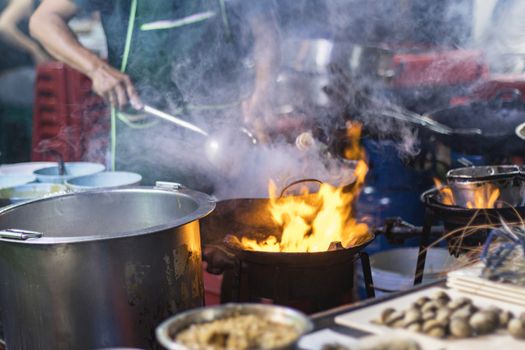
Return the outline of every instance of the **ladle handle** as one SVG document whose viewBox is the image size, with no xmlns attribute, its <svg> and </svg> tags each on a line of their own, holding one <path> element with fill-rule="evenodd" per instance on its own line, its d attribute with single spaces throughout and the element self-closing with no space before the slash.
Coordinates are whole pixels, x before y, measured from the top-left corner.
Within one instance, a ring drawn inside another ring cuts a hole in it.
<svg viewBox="0 0 525 350">
<path fill-rule="evenodd" d="M 279 196 L 279 198 L 282 198 L 285 192 L 293 186 L 297 185 L 298 184 L 309 182 L 315 182 L 320 184 L 324 183 L 323 182 L 317 179 L 312 178 L 308 178 L 306 179 L 302 179 L 291 182 L 291 183 L 284 187 Z"/>
</svg>

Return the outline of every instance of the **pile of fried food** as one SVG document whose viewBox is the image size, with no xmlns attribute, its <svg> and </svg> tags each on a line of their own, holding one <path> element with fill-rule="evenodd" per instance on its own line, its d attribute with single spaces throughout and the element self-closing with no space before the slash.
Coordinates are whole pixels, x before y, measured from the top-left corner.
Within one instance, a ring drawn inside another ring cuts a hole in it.
<svg viewBox="0 0 525 350">
<path fill-rule="evenodd" d="M 282 347 L 291 343 L 297 339 L 299 335 L 298 330 L 293 326 L 276 322 L 253 315 L 237 315 L 209 322 L 192 325 L 176 335 L 175 341 L 182 344 L 190 349 L 221 350 L 240 350 L 249 349 L 258 350 L 278 348 Z"/>
<path fill-rule="evenodd" d="M 486 308 L 477 307 L 472 300 L 466 297 L 452 298 L 444 291 L 439 291 L 431 298 L 423 296 L 411 305 L 408 309 L 400 311 L 390 308 L 383 310 L 379 318 L 373 322 L 393 328 L 401 328 L 425 334 L 437 338 L 460 339 L 495 333 L 501 330 L 507 330 L 515 339 L 525 339 L 525 312 L 518 316 L 509 311 L 503 310 L 494 306 Z"/>
</svg>

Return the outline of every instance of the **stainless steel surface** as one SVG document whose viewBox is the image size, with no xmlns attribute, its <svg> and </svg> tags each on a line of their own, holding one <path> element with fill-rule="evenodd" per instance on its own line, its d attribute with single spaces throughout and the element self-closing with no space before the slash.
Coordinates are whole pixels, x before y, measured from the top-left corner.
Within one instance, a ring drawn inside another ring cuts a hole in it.
<svg viewBox="0 0 525 350">
<path fill-rule="evenodd" d="M 284 41 L 282 45 L 281 52 L 283 65 L 297 72 L 312 74 L 326 74 L 330 73 L 330 65 L 336 64 L 353 76 L 367 75 L 365 76 L 374 76 L 378 78 L 391 78 L 395 73 L 392 69 L 392 63 L 393 52 L 385 48 L 371 45 L 364 45 L 343 41 L 335 41 L 323 38 L 303 39 L 297 39 L 293 38 Z"/>
<path fill-rule="evenodd" d="M 0 306 L 4 323 L 4 336 L 9 349 L 88 349 L 119 346 L 155 348 L 154 330 L 160 321 L 172 314 L 203 305 L 201 250 L 198 219 L 208 214 L 215 205 L 207 195 L 175 186 L 176 190 L 145 187 L 91 191 L 57 196 L 33 201 L 0 210 L 0 230 L 19 229 L 42 232 L 44 236 L 20 241 L 4 238 L 0 238 Z"/>
<path fill-rule="evenodd" d="M 447 172 L 447 180 L 449 184 L 453 182 L 466 182 L 486 180 L 497 178 L 508 177 L 512 177 L 520 175 L 520 167 L 516 165 L 498 165 L 494 166 L 475 166 L 459 168 L 453 169 Z"/>
<path fill-rule="evenodd" d="M 61 184 L 43 183 L 32 183 L 24 185 L 16 186 L 4 189 L 0 189 L 0 207 L 12 204 L 14 204 L 49 196 L 67 192 L 67 187 Z"/>
<path fill-rule="evenodd" d="M 500 165 L 496 166 L 476 166 L 453 169 L 447 173 L 447 182 L 453 193 L 456 205 L 463 207 L 467 207 L 467 203 L 475 203 L 475 194 L 479 194 L 483 192 L 487 193 L 491 190 L 497 188 L 500 193 L 496 204 L 515 207 L 523 204 L 525 196 L 525 182 L 520 171 L 520 167 L 515 165 Z"/>
<path fill-rule="evenodd" d="M 212 11 L 207 11 L 205 12 L 197 13 L 186 17 L 174 20 L 163 20 L 142 24 L 140 28 L 143 31 L 172 29 L 204 21 L 216 16 L 216 13 Z"/>
<path fill-rule="evenodd" d="M 396 72 L 392 69 L 393 63 L 392 57 L 393 53 L 389 50 L 378 46 L 362 45 L 345 41 L 338 41 L 322 38 L 300 39 L 292 38 L 284 41 L 281 46 L 282 68 L 278 75 L 276 87 L 276 101 L 277 109 L 283 113 L 292 112 L 309 111 L 312 107 L 329 108 L 334 107 L 334 98 L 326 93 L 324 89 L 333 85 L 335 66 L 351 80 L 350 84 L 356 86 L 358 81 L 362 83 L 382 82 L 393 77 Z M 343 94 L 345 99 L 349 98 L 348 94 Z"/>
<path fill-rule="evenodd" d="M 481 135 L 482 133 L 481 129 L 475 128 L 463 128 L 455 129 L 431 119 L 427 115 L 422 115 L 406 110 L 399 108 L 395 109 L 390 109 L 392 110 L 384 109 L 380 110 L 381 115 L 392 118 L 408 122 L 419 126 L 424 127 L 434 132 L 445 135 Z"/>
<path fill-rule="evenodd" d="M 198 133 L 204 136 L 208 136 L 207 132 L 195 125 L 179 118 L 175 117 L 175 116 L 159 110 L 155 108 L 148 105 L 143 106 L 143 111 L 153 116 L 160 118 L 177 125 L 193 131 Z"/>
<path fill-rule="evenodd" d="M 247 315 L 249 314 L 268 319 L 274 322 L 293 326 L 298 330 L 299 335 L 293 343 L 288 344 L 278 349 L 293 349 L 300 337 L 313 329 L 313 325 L 309 318 L 300 312 L 283 306 L 257 304 L 242 303 L 238 304 L 229 304 L 192 310 L 173 317 L 165 321 L 157 327 L 156 332 L 157 339 L 162 346 L 169 350 L 191 350 L 183 345 L 173 340 L 174 336 L 179 332 L 194 324 L 207 322 L 236 315 Z M 274 347 L 272 350 L 278 350 Z M 270 350 L 269 348 L 264 350 Z"/>
<path fill-rule="evenodd" d="M 31 231 L 23 230 L 11 229 L 7 229 L 5 230 L 0 230 L 0 238 L 10 239 L 21 240 L 26 240 L 30 238 L 40 238 L 44 235 L 40 232 Z"/>
</svg>

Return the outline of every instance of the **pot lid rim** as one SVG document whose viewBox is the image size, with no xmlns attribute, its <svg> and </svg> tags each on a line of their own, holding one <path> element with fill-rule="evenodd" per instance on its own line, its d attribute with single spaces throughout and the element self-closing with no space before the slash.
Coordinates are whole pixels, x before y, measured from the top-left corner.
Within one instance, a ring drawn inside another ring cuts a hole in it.
<svg viewBox="0 0 525 350">
<path fill-rule="evenodd" d="M 172 190 L 158 187 L 140 186 L 129 186 L 126 187 L 110 189 L 98 189 L 79 192 L 63 193 L 42 198 L 35 199 L 21 203 L 14 204 L 0 209 L 0 218 L 6 213 L 36 202 L 42 202 L 54 200 L 60 198 L 76 196 L 80 195 L 84 196 L 112 192 L 150 192 L 169 193 L 175 195 L 183 196 L 194 200 L 197 204 L 197 209 L 183 217 L 172 220 L 160 225 L 153 226 L 138 230 L 126 232 L 119 232 L 110 236 L 96 235 L 64 236 L 48 236 L 43 232 L 43 236 L 39 238 L 29 238 L 25 240 L 21 240 L 5 238 L 0 238 L 0 243 L 52 245 L 55 244 L 72 244 L 111 240 L 143 236 L 162 232 L 180 227 L 195 221 L 197 221 L 210 214 L 216 208 L 216 202 L 210 195 L 183 187 Z M 24 230 L 19 227 L 14 227 L 10 229 L 15 229 Z"/>
</svg>

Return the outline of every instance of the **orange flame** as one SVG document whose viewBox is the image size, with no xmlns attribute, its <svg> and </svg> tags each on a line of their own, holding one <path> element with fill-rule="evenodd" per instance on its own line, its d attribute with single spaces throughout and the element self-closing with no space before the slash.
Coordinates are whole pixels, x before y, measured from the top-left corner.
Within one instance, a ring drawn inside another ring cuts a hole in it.
<svg viewBox="0 0 525 350">
<path fill-rule="evenodd" d="M 345 159 L 360 160 L 365 159 L 365 153 L 364 149 L 360 146 L 360 139 L 362 131 L 362 123 L 349 121 L 346 125 L 346 134 L 348 138 L 349 142 L 343 151 L 343 155 Z"/>
<path fill-rule="evenodd" d="M 467 208 L 494 208 L 495 204 L 498 199 L 500 194 L 500 190 L 493 184 L 488 183 L 474 190 L 474 198 L 473 202 L 467 202 Z"/>
<path fill-rule="evenodd" d="M 440 190 L 439 191 L 442 197 L 441 200 L 443 204 L 448 205 L 456 205 L 456 202 L 451 188 L 447 186 L 443 186 L 440 180 L 436 178 L 433 178 L 434 183 L 436 188 Z"/>
<path fill-rule="evenodd" d="M 359 223 L 351 216 L 352 208 L 352 202 L 355 196 L 352 192 L 345 193 L 342 188 L 335 187 L 326 183 L 321 184 L 318 193 L 299 196 L 291 196 L 280 198 L 275 197 L 276 187 L 274 183 L 270 182 L 269 190 L 271 196 L 269 209 L 275 223 L 282 227 L 282 235 L 280 241 L 273 235 L 261 242 L 245 237 L 241 237 L 241 245 L 246 249 L 270 252 L 320 252 L 329 250 L 332 243 L 340 243 L 345 248 L 360 244 L 370 238 L 368 227 L 365 223 Z"/>
<path fill-rule="evenodd" d="M 500 190 L 494 185 L 490 183 L 486 183 L 474 189 L 472 194 L 473 200 L 466 202 L 466 208 L 473 209 L 484 209 L 494 208 L 496 203 L 499 198 L 500 194 Z M 438 179 L 434 178 L 434 182 L 437 189 L 438 188 L 442 196 L 442 203 L 446 205 L 458 205 L 454 195 L 452 188 L 448 186 L 442 186 L 441 182 Z"/>
<path fill-rule="evenodd" d="M 301 190 L 301 195 L 293 196 L 279 197 L 275 183 L 271 180 L 269 186 L 270 203 L 268 208 L 274 222 L 283 230 L 280 239 L 271 235 L 261 242 L 245 237 L 241 237 L 241 246 L 245 249 L 270 252 L 321 252 L 335 249 L 334 244 L 341 244 L 342 247 L 346 248 L 363 243 L 371 238 L 368 226 L 364 223 L 359 223 L 352 215 L 352 204 L 359 194 L 368 171 L 368 167 L 365 161 L 365 152 L 359 143 L 362 127 L 361 123 L 349 122 L 347 126 L 347 136 L 350 142 L 344 150 L 344 157 L 347 159 L 358 160 L 354 172 L 356 179 L 349 192 L 343 187 L 335 187 L 327 183 L 322 183 L 317 193 L 310 193 L 305 185 Z"/>
</svg>

